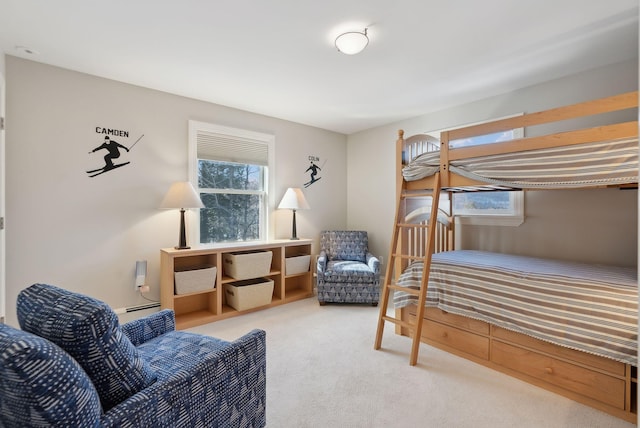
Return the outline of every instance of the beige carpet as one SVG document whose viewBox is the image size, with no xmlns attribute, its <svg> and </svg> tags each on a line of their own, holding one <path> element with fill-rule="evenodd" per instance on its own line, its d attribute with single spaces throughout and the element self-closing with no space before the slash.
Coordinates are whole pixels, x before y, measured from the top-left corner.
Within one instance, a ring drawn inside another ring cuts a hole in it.
<svg viewBox="0 0 640 428">
<path fill-rule="evenodd" d="M 417 367 L 408 366 L 410 339 L 393 334 L 393 325 L 387 323 L 381 351 L 373 351 L 378 309 L 370 306 L 346 305 L 328 305 L 320 307 L 313 298 L 190 329 L 192 331 L 231 340 L 256 327 L 267 331 L 267 424 L 269 428 L 362 427 L 493 427 L 543 428 L 560 427 L 634 427 L 634 425 L 479 365 L 423 344 L 421 348 Z"/>
</svg>

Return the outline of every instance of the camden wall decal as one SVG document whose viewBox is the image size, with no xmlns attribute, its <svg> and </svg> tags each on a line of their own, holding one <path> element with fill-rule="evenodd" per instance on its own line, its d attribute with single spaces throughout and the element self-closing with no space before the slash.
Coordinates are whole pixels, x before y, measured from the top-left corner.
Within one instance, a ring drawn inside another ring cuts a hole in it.
<svg viewBox="0 0 640 428">
<path fill-rule="evenodd" d="M 322 178 L 317 176 L 322 169 L 326 163 L 326 158 L 323 163 L 321 167 L 317 165 L 320 161 L 320 157 L 311 155 L 308 158 L 310 163 L 309 167 L 306 169 L 305 173 L 310 173 L 310 180 L 304 184 L 305 189 L 321 179 Z"/>
<path fill-rule="evenodd" d="M 116 137 L 121 141 L 129 139 L 129 131 L 107 128 L 96 126 L 94 131 L 98 134 L 103 135 L 102 143 L 89 152 L 90 155 L 96 152 L 106 150 L 107 152 L 104 156 L 104 164 L 102 167 L 86 171 L 89 177 L 95 177 L 102 174 L 127 165 L 130 164 L 130 161 L 116 163 L 112 160 L 119 158 L 121 155 L 121 150 L 125 150 L 127 153 L 144 137 L 144 133 L 129 147 L 126 146 L 111 138 Z"/>
</svg>

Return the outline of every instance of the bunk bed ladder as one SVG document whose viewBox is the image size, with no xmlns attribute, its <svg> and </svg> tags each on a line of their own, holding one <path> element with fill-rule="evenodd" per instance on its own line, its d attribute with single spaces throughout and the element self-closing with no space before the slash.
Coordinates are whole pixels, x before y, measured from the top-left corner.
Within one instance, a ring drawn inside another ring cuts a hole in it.
<svg viewBox="0 0 640 428">
<path fill-rule="evenodd" d="M 425 306 L 432 254 L 434 253 L 435 234 L 439 204 L 440 188 L 440 173 L 436 173 L 434 177 L 434 185 L 432 190 L 418 193 L 407 192 L 404 182 L 398 194 L 393 234 L 389 259 L 384 280 L 374 349 L 379 350 L 381 348 L 385 322 L 390 322 L 407 329 L 412 340 L 412 345 L 410 357 L 410 365 L 416 365 L 418 356 Z M 426 196 L 431 196 L 431 208 L 428 223 L 422 227 L 427 227 L 426 240 L 423 255 L 419 257 L 403 254 L 404 247 L 401 242 L 401 235 L 405 229 L 419 227 L 415 224 L 403 224 L 405 211 L 406 201 L 411 198 L 422 198 Z M 387 315 L 388 305 L 392 290 L 400 290 L 418 296 L 415 324 L 395 317 Z M 394 280 L 408 263 L 417 260 L 423 260 L 422 282 L 419 290 L 411 289 L 397 285 Z M 394 276 L 394 268 L 397 269 Z"/>
</svg>

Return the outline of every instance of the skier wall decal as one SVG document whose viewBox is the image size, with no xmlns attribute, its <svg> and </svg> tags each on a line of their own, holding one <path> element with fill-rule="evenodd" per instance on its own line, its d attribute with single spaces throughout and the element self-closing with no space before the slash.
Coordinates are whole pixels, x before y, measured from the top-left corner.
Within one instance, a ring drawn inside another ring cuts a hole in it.
<svg viewBox="0 0 640 428">
<path fill-rule="evenodd" d="M 113 140 L 111 140 L 109 136 L 104 136 L 104 142 L 99 146 L 88 153 L 91 154 L 99 150 L 105 149 L 108 153 L 104 157 L 105 164 L 103 167 L 86 171 L 89 177 L 94 177 L 112 170 L 129 164 L 129 161 L 117 164 L 113 163 L 113 159 L 119 158 L 121 154 L 119 150 L 123 149 L 128 152 L 144 137 L 143 133 L 129 148 Z"/>
<path fill-rule="evenodd" d="M 305 172 L 310 172 L 310 180 L 304 184 L 305 189 L 322 178 L 323 177 L 317 177 L 319 171 L 321 171 L 327 161 L 325 160 L 320 168 L 316 163 L 321 159 L 315 156 L 309 156 L 310 165 Z"/>
</svg>

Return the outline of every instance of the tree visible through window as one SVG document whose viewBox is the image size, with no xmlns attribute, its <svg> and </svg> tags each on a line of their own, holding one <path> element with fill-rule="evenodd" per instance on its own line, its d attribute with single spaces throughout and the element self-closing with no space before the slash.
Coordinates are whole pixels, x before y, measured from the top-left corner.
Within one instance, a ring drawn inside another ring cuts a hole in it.
<svg viewBox="0 0 640 428">
<path fill-rule="evenodd" d="M 455 194 L 453 199 L 454 203 L 454 212 L 482 211 L 486 215 L 497 212 L 504 213 L 512 213 L 511 200 L 509 192 L 495 192 L 479 192 Z"/>
<path fill-rule="evenodd" d="M 200 216 L 200 242 L 218 242 L 256 240 L 260 239 L 260 224 L 262 200 L 264 193 L 263 166 L 204 160 L 198 160 L 198 185 L 205 208 L 201 209 Z"/>
</svg>

